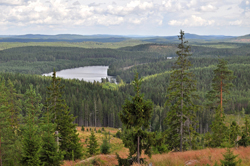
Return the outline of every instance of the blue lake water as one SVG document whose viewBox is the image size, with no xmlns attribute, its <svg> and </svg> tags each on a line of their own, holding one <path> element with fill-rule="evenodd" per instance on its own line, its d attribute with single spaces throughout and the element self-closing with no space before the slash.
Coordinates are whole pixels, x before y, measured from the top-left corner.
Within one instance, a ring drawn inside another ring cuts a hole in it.
<svg viewBox="0 0 250 166">
<path fill-rule="evenodd" d="M 96 81 L 101 82 L 101 78 L 106 78 L 106 77 L 110 79 L 114 79 L 114 77 L 110 76 L 107 75 L 107 71 L 109 67 L 107 66 L 88 66 L 84 67 L 81 67 L 77 68 L 67 69 L 59 71 L 56 72 L 56 76 L 59 77 L 67 79 L 76 79 L 83 80 L 88 82 L 92 82 Z M 44 74 L 42 75 L 48 76 L 52 76 L 53 73 L 52 72 L 50 73 Z"/>
</svg>

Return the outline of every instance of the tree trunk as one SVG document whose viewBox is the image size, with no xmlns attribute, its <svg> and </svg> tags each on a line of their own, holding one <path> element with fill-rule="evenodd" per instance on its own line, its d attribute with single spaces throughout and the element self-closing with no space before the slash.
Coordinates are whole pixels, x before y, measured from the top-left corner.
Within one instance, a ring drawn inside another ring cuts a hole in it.
<svg viewBox="0 0 250 166">
<path fill-rule="evenodd" d="M 96 101 L 94 99 L 95 111 L 95 128 L 96 126 L 96 114 L 97 110 L 96 105 Z"/>
<path fill-rule="evenodd" d="M 182 97 L 181 102 L 181 117 L 180 124 L 181 122 L 180 131 L 180 152 L 182 152 L 183 137 L 183 82 L 181 82 L 181 89 L 182 87 L 181 92 L 181 99 Z"/>
<path fill-rule="evenodd" d="M 222 103 L 223 105 L 222 101 L 223 97 L 222 99 L 222 81 L 221 79 L 220 90 L 220 99 L 221 113 L 221 118 L 222 116 Z"/>
<path fill-rule="evenodd" d="M 139 165 L 140 163 L 140 156 L 139 147 L 139 143 L 140 139 L 138 135 L 138 142 L 137 146 L 138 144 L 137 149 L 137 161 Z"/>
<path fill-rule="evenodd" d="M 0 166 L 2 166 L 2 159 L 1 146 L 1 131 L 0 133 Z"/>
<path fill-rule="evenodd" d="M 56 131 L 55 130 L 56 140 L 58 147 L 57 152 L 59 152 L 59 140 L 58 133 L 60 132 Z"/>
<path fill-rule="evenodd" d="M 181 117 L 180 124 L 181 122 L 180 131 L 180 152 L 182 152 L 183 137 L 183 74 L 184 70 L 182 65 L 181 74 Z M 181 43 L 183 46 L 183 38 L 182 36 Z M 182 55 L 184 54 L 183 51 L 184 51 L 182 47 Z"/>
</svg>

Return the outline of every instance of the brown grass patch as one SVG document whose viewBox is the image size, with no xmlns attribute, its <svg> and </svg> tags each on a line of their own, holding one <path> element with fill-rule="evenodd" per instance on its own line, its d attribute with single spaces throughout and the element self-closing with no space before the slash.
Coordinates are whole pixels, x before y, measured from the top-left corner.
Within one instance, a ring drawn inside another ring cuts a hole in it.
<svg viewBox="0 0 250 166">
<path fill-rule="evenodd" d="M 207 148 L 207 149 L 191 151 L 181 152 L 172 152 L 165 154 L 160 154 L 152 155 L 152 158 L 149 158 L 142 153 L 142 157 L 146 159 L 148 163 L 153 163 L 153 166 L 180 166 L 180 165 L 184 166 L 184 164 L 188 162 L 192 164 L 190 166 L 198 165 L 196 166 L 202 166 L 207 164 L 214 165 L 216 161 L 220 164 L 220 159 L 223 159 L 223 155 L 226 151 L 225 149 L 217 148 Z M 114 153 L 118 153 L 121 158 L 128 158 L 129 150 L 123 146 L 122 140 L 112 136 L 119 130 L 112 128 L 105 128 L 105 131 L 111 131 L 111 146 L 112 144 L 111 153 L 112 154 L 104 155 L 101 154 L 93 157 L 98 159 L 98 163 L 103 166 L 113 166 L 118 164 L 117 160 Z M 242 162 L 241 166 L 250 166 L 250 147 L 241 147 L 237 149 L 233 148 L 234 154 L 239 155 L 238 158 L 242 158 Z M 94 131 L 94 127 L 85 127 L 85 131 L 81 131 L 81 127 L 78 127 L 77 129 L 82 142 L 85 148 L 86 147 L 85 140 L 89 137 L 91 133 L 90 131 L 86 131 L 87 128 L 92 128 Z M 95 133 L 97 140 L 100 146 L 105 135 L 102 133 Z M 63 166 L 72 166 L 81 161 L 79 160 L 75 162 L 69 161 L 65 161 Z M 84 165 L 90 165 L 90 160 Z M 96 130 L 102 129 L 102 127 L 97 127 Z M 136 164 L 133 165 L 136 166 Z"/>
</svg>

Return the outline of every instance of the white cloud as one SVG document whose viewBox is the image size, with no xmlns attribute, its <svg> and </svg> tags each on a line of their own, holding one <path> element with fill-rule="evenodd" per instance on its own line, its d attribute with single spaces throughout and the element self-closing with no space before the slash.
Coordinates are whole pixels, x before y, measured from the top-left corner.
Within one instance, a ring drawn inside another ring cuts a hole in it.
<svg viewBox="0 0 250 166">
<path fill-rule="evenodd" d="M 0 0 L 0 5 L 8 5 L 6 6 L 11 5 L 21 5 L 25 3 L 25 1 L 23 0 Z"/>
<path fill-rule="evenodd" d="M 233 21 L 229 22 L 229 25 L 241 25 L 242 24 L 242 20 L 235 20 L 237 21 Z"/>
<path fill-rule="evenodd" d="M 214 6 L 210 4 L 209 4 L 205 6 L 201 6 L 200 10 L 201 8 L 201 11 L 208 12 L 215 11 L 217 8 Z"/>
<path fill-rule="evenodd" d="M 181 21 L 173 20 L 169 21 L 169 23 L 167 24 L 174 26 L 189 26 L 187 27 L 191 26 L 189 27 L 196 26 L 205 26 L 212 25 L 216 22 L 213 20 L 206 20 L 200 17 L 193 15 L 192 14 L 191 18 L 187 18 L 187 19 Z"/>
</svg>

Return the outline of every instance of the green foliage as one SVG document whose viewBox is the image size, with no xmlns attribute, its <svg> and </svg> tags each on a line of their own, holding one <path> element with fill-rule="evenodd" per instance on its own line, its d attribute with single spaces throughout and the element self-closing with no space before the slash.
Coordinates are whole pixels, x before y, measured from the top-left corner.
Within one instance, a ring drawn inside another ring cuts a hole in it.
<svg viewBox="0 0 250 166">
<path fill-rule="evenodd" d="M 120 138 L 122 137 L 122 133 L 119 129 L 115 135 L 115 137 Z"/>
<path fill-rule="evenodd" d="M 224 159 L 225 160 L 219 160 L 221 161 L 221 165 L 224 166 L 236 166 L 240 164 L 241 163 L 241 159 L 240 158 L 237 162 L 236 159 L 238 155 L 234 155 L 232 150 L 229 148 L 227 148 L 227 151 L 224 155 L 223 153 Z"/>
<path fill-rule="evenodd" d="M 236 77 L 233 75 L 233 71 L 228 69 L 227 62 L 227 61 L 223 59 L 219 59 L 219 61 L 216 69 L 214 69 L 214 77 L 212 80 L 212 90 L 209 91 L 207 95 L 208 98 L 211 102 L 216 104 L 215 108 L 216 107 L 217 107 L 219 103 L 221 110 L 222 112 L 223 104 L 228 100 L 225 100 L 225 94 L 229 94 L 230 93 L 229 90 L 233 87 L 232 80 Z"/>
<path fill-rule="evenodd" d="M 232 146 L 236 146 L 237 138 L 240 133 L 240 129 L 238 125 L 237 125 L 235 121 L 234 120 L 231 124 L 229 131 L 229 141 L 228 141 Z"/>
<path fill-rule="evenodd" d="M 153 104 L 150 100 L 145 101 L 142 94 L 140 94 L 140 89 L 141 81 L 138 77 L 138 72 L 135 76 L 134 83 L 133 81 L 135 95 L 136 96 L 132 97 L 132 101 L 128 100 L 126 100 L 124 105 L 122 107 L 122 111 L 120 115 L 121 120 L 128 130 L 127 131 L 128 133 L 122 135 L 124 136 L 122 140 L 125 146 L 125 147 L 129 148 L 130 153 L 130 157 L 131 156 L 137 152 L 138 163 L 139 161 L 139 154 L 141 154 L 142 150 L 145 150 L 145 154 L 149 155 L 151 158 L 151 152 L 150 148 L 152 144 L 153 140 L 152 133 L 147 132 L 142 130 L 142 128 L 148 129 L 149 125 L 149 121 L 152 115 Z"/>
<path fill-rule="evenodd" d="M 81 128 L 81 131 L 85 131 L 85 129 L 83 125 Z"/>
<path fill-rule="evenodd" d="M 109 154 L 110 152 L 111 145 L 109 143 L 107 139 L 107 138 L 106 136 L 103 140 L 103 142 L 100 147 L 100 152 L 103 154 Z"/>
<path fill-rule="evenodd" d="M 160 132 L 161 133 L 157 133 L 155 136 L 154 142 L 154 146 L 153 146 L 152 150 L 154 154 L 160 154 L 165 153 L 169 151 L 168 146 L 166 143 L 165 137 L 164 133 Z"/>
<path fill-rule="evenodd" d="M 134 163 L 137 162 L 137 158 L 135 157 L 133 157 L 129 156 L 129 157 L 124 159 L 122 158 L 116 153 L 116 157 L 118 161 L 118 166 L 130 166 Z M 141 164 L 145 163 L 146 164 L 145 158 L 140 158 L 140 162 Z"/>
<path fill-rule="evenodd" d="M 215 115 L 213 123 L 212 121 L 211 131 L 212 129 L 211 137 L 211 141 L 210 139 L 208 145 L 212 147 L 220 147 L 224 141 L 224 143 L 228 143 L 227 141 L 229 140 L 227 139 L 228 133 L 228 129 L 224 123 L 224 121 L 225 117 L 223 111 L 221 114 L 220 108 L 219 106 L 216 110 L 216 114 Z"/>
<path fill-rule="evenodd" d="M 166 133 L 168 138 L 167 138 L 170 149 L 177 149 L 179 146 L 179 150 L 182 151 L 184 142 L 185 142 L 184 138 L 187 138 L 187 134 L 192 135 L 189 133 L 195 133 L 193 127 L 195 124 L 195 111 L 197 110 L 197 106 L 192 101 L 198 97 L 194 93 L 196 90 L 196 84 L 193 73 L 189 69 L 191 64 L 188 58 L 191 54 L 189 52 L 190 47 L 186 45 L 187 41 L 184 41 L 184 33 L 181 29 L 179 39 L 182 42 L 178 46 L 179 50 L 175 53 L 178 55 L 178 59 L 174 64 L 172 73 L 171 73 L 169 86 L 167 92 L 167 100 L 165 105 L 169 107 L 169 110 L 167 114 L 166 121 L 166 125 L 169 127 Z"/>
<path fill-rule="evenodd" d="M 1 141 L 0 152 L 1 156 L 0 157 L 0 163 L 2 163 L 8 165 L 9 165 L 11 159 L 9 155 L 8 154 L 11 148 L 10 144 L 7 144 L 13 134 L 12 135 L 11 125 L 9 119 L 11 116 L 10 111 L 8 111 L 9 103 L 8 105 L 7 98 L 8 90 L 6 86 L 5 85 L 5 81 L 0 78 L 0 104 L 1 102 L 0 109 L 0 143 Z M 2 154 L 6 153 L 5 154 L 5 155 Z"/>
<path fill-rule="evenodd" d="M 22 151 L 21 164 L 26 166 L 39 166 L 41 163 L 40 157 L 41 155 L 42 145 L 42 141 L 40 136 L 41 134 L 40 127 L 39 129 L 40 124 L 38 121 L 38 117 L 39 117 L 41 113 L 42 105 L 40 104 L 41 100 L 41 99 L 40 95 L 37 95 L 32 85 L 30 85 L 30 89 L 28 89 L 24 95 L 24 101 L 25 115 L 24 120 L 25 124 L 22 128 L 23 137 L 22 142 L 23 147 Z"/>
<path fill-rule="evenodd" d="M 0 134 L 1 134 L 0 138 L 1 144 L 0 150 L 2 155 L 2 162 L 3 164 L 8 166 L 15 165 L 20 165 L 20 161 L 22 153 L 22 145 L 21 138 L 22 138 L 20 130 L 20 126 L 19 122 L 21 122 L 22 118 L 20 112 L 21 114 L 21 102 L 19 99 L 19 94 L 17 94 L 13 84 L 9 78 L 6 85 L 6 80 L 5 82 L 4 78 L 0 78 L 1 82 L 0 83 L 0 112 L 1 110 L 0 117 L 0 121 L 1 119 L 0 126 Z"/>
<path fill-rule="evenodd" d="M 92 130 L 90 137 L 89 136 L 89 141 L 87 147 L 87 151 L 89 155 L 93 155 L 97 154 L 98 150 L 99 152 L 97 141 L 94 133 Z"/>
<path fill-rule="evenodd" d="M 77 132 L 76 128 L 76 124 L 73 123 L 75 118 L 73 116 L 68 110 L 62 110 L 62 111 L 58 116 L 55 122 L 56 122 L 57 126 L 57 130 L 59 131 L 59 134 L 60 150 L 67 152 L 66 153 L 64 156 L 64 159 L 70 160 L 72 157 L 72 151 L 74 152 L 73 154 L 75 159 L 80 159 L 82 156 L 83 155 L 82 150 L 82 146 L 80 142 L 80 138 L 77 136 L 79 135 Z"/>
<path fill-rule="evenodd" d="M 59 140 L 60 150 L 65 152 L 64 156 L 64 160 L 65 159 L 69 160 L 72 159 L 72 151 L 75 153 L 73 154 L 75 159 L 80 159 L 82 156 L 82 146 L 80 143 L 80 139 L 78 136 L 76 129 L 76 124 L 73 123 L 75 119 L 68 109 L 68 107 L 65 101 L 62 97 L 62 92 L 63 86 L 61 86 L 60 78 L 56 78 L 56 73 L 54 70 L 50 87 L 48 87 L 48 96 L 46 106 L 49 112 L 52 116 L 52 122 L 56 124 L 56 129 L 59 133 Z"/>
<path fill-rule="evenodd" d="M 44 115 L 43 119 L 42 128 L 43 133 L 42 138 L 43 143 L 42 146 L 41 155 L 40 159 L 42 163 L 45 166 L 60 166 L 63 162 L 63 160 L 65 152 L 62 152 L 59 148 L 59 146 L 56 141 L 54 133 L 56 125 L 50 122 L 51 116 L 49 112 L 46 112 Z"/>
<path fill-rule="evenodd" d="M 120 115 L 121 120 L 124 125 L 128 128 L 132 128 L 133 127 L 137 129 L 138 131 L 140 127 L 148 128 L 149 126 L 149 119 L 150 121 L 153 105 L 153 103 L 149 100 L 145 101 L 142 94 L 140 94 L 140 90 L 141 82 L 138 77 L 138 73 L 136 73 L 135 78 L 133 82 L 134 87 L 134 91 L 136 94 L 133 98 L 132 96 L 132 101 L 128 100 L 125 100 L 125 102 L 123 106 L 122 107 L 122 111 Z"/>
<path fill-rule="evenodd" d="M 249 121 L 247 117 L 245 117 L 244 127 L 243 125 L 242 130 L 241 136 L 242 136 L 240 140 L 238 142 L 239 145 L 242 146 L 246 147 L 250 145 L 250 141 L 249 128 Z"/>
</svg>

